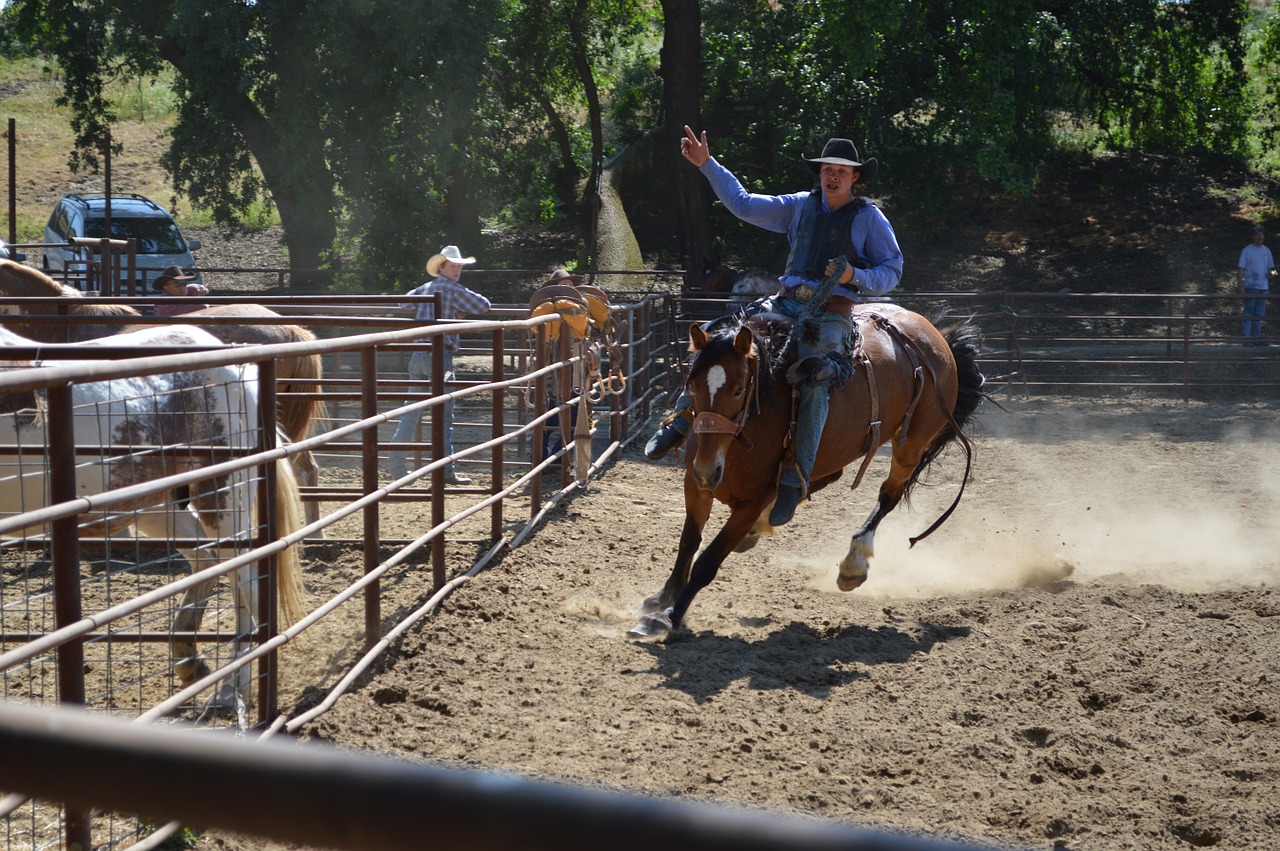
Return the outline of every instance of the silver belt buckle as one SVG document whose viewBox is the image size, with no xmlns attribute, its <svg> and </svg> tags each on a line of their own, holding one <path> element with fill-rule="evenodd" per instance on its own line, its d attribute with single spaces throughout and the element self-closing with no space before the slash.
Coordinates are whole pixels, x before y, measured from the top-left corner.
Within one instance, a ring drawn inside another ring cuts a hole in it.
<svg viewBox="0 0 1280 851">
<path fill-rule="evenodd" d="M 811 286 L 803 284 L 794 287 L 789 293 L 790 297 L 802 303 L 807 303 L 813 296 L 816 290 Z"/>
</svg>

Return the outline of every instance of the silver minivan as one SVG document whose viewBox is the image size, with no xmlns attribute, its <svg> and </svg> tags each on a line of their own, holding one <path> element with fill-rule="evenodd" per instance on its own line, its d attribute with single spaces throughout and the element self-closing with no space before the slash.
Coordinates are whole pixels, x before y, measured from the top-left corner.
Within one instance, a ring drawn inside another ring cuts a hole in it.
<svg viewBox="0 0 1280 851">
<path fill-rule="evenodd" d="M 111 199 L 111 239 L 137 239 L 136 265 L 142 293 L 149 291 L 151 282 L 161 269 L 175 264 L 189 274 L 195 273 L 194 283 L 202 283 L 192 251 L 200 249 L 200 239 L 186 240 L 167 210 L 144 196 L 133 194 L 112 194 Z M 89 258 L 87 249 L 58 246 L 74 237 L 104 238 L 106 195 L 101 193 L 67 194 L 56 203 L 44 231 L 43 267 L 47 271 L 83 272 Z"/>
</svg>

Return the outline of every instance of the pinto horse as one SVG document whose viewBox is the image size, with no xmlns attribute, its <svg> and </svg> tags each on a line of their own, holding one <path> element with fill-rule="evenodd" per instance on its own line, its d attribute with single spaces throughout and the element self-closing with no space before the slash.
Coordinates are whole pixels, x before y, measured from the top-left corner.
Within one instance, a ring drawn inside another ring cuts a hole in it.
<svg viewBox="0 0 1280 851">
<path fill-rule="evenodd" d="M 686 388 L 694 395 L 694 425 L 686 446 L 684 489 L 686 515 L 674 568 L 664 587 L 642 604 L 640 623 L 629 634 L 640 637 L 664 637 L 678 629 L 697 592 L 709 584 L 730 551 L 745 551 L 771 529 L 766 518 L 775 499 L 792 412 L 792 390 L 785 378 L 786 358 L 769 353 L 769 334 L 784 318 L 764 314 L 745 321 L 740 317 L 711 332 L 691 325 L 692 360 Z M 855 535 L 839 567 L 838 588 L 849 592 L 866 581 L 878 523 L 908 495 L 924 469 L 954 440 L 970 448 L 963 430 L 982 397 L 983 377 L 977 365 L 980 342 L 977 327 L 966 321 L 949 322 L 941 331 L 921 315 L 888 304 L 864 307 L 853 315 L 860 345 L 855 348 L 853 375 L 831 391 L 829 413 L 812 473 L 810 493 L 836 481 L 849 464 L 864 458 L 853 485 L 857 486 L 878 446 L 892 441 L 892 466 L 880 489 L 877 505 Z M 715 500 L 727 504 L 731 513 L 717 535 L 695 560 Z M 929 534 L 947 518 L 960 499 L 959 495 L 945 514 L 911 544 Z"/>
<path fill-rule="evenodd" d="M 183 450 L 190 447 L 253 451 L 258 448 L 259 400 L 255 365 L 180 370 L 173 373 L 72 384 L 72 426 L 76 447 L 89 447 L 89 454 L 77 454 L 75 481 L 77 497 L 82 498 L 184 472 L 207 468 L 222 460 Z M 215 475 L 192 484 L 190 502 L 174 503 L 165 492 L 137 496 L 80 515 L 83 534 L 109 536 L 132 528 L 140 535 L 174 542 L 194 573 L 228 560 L 242 547 L 254 541 L 258 486 L 247 469 Z M 0 443 L 17 448 L 17 454 L 0 454 L 0 512 L 15 514 L 43 508 L 49 501 L 48 430 L 41 393 L 0 393 Z M 187 591 L 173 623 L 173 648 L 179 678 L 185 686 L 208 674 L 208 666 L 198 655 L 195 640 L 216 576 Z M 83 345 L 219 346 L 221 341 L 197 327 L 175 325 L 128 333 Z M 275 529 L 282 538 L 300 528 L 300 497 L 290 463 L 276 460 Z M 277 555 L 281 613 L 286 622 L 302 617 L 300 559 L 293 545 Z M 244 650 L 258 613 L 258 583 L 250 578 L 248 565 L 235 569 L 237 652 Z M 235 699 L 229 688 L 248 699 L 249 669 L 238 669 L 233 686 L 225 685 L 214 698 L 225 706 Z M 0 346 L 38 345 L 0 327 Z M 28 369 L 32 363 L 7 361 L 5 369 Z M 45 530 L 38 525 L 7 535 L 37 534 Z M 76 361 L 44 362 L 42 366 L 72 365 Z"/>
<path fill-rule="evenodd" d="M 136 309 L 127 305 L 80 303 L 68 307 L 69 323 L 27 322 L 22 317 L 43 310 L 10 303 L 0 305 L 0 324 L 19 335 L 37 342 L 76 343 L 155 326 L 84 322 L 75 322 L 80 317 L 142 317 Z M 21 263 L 0 259 L 0 298 L 31 297 L 82 299 L 80 291 L 59 283 L 39 270 Z M 306 342 L 317 339 L 312 332 L 300 326 L 288 324 L 246 324 L 208 324 L 206 330 L 223 343 L 264 344 Z M 314 423 L 326 416 L 324 404 L 313 397 L 282 397 L 279 406 L 279 423 L 290 441 L 296 442 L 310 436 Z M 282 392 L 314 393 L 322 376 L 322 362 L 319 354 L 277 359 L 277 378 Z M 181 315 L 197 324 L 201 317 L 280 318 L 279 314 L 261 305 L 237 304 L 215 306 Z M 302 452 L 293 456 L 298 476 L 304 485 L 318 485 L 318 466 L 311 452 Z M 318 506 L 310 501 L 305 507 L 309 523 L 318 517 Z"/>
</svg>

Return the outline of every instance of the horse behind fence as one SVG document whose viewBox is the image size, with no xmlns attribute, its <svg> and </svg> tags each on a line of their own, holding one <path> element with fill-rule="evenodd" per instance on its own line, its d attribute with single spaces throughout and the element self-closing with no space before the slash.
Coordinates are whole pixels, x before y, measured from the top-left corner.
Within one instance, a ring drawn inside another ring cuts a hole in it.
<svg viewBox="0 0 1280 851">
<path fill-rule="evenodd" d="M 122 499 L 91 504 L 80 514 L 80 535 L 109 537 L 132 529 L 142 536 L 171 541 L 195 573 L 225 562 L 258 543 L 257 531 L 265 520 L 252 467 L 226 470 L 224 461 L 260 449 L 257 371 L 253 364 L 178 370 L 161 374 L 71 384 L 71 428 L 77 450 L 74 474 L 75 496 L 82 500 L 123 489 Z M 0 511 L 7 517 L 44 508 L 51 501 L 51 435 L 68 425 L 42 391 L 0 393 Z M 197 653 L 196 638 L 209 596 L 222 573 L 215 573 L 187 592 L 173 624 L 177 674 L 184 685 L 201 678 L 210 671 Z M 274 529 L 281 538 L 301 528 L 300 498 L 290 463 L 283 459 L 273 462 L 276 488 L 268 502 L 274 509 Z M 108 340 L 126 346 L 217 346 L 219 340 L 193 326 L 169 326 L 123 334 Z M 259 617 L 258 582 L 251 579 L 247 565 L 234 568 L 237 652 L 244 653 Z M 301 567 L 296 545 L 277 554 L 279 603 L 285 621 L 302 617 Z M 134 487 L 165 477 L 200 470 L 213 473 L 190 483 L 188 500 L 172 502 L 169 489 L 144 494 Z M 214 697 L 220 706 L 248 696 L 249 668 L 241 666 L 234 677 L 234 694 L 224 685 Z M 10 528 L 3 535 L 9 541 L 48 530 L 39 520 L 26 527 Z M 36 345 L 4 329 L 0 329 L 0 345 Z M 7 361 L 0 368 L 30 370 L 30 362 Z M 69 366 L 76 362 L 43 362 L 40 366 Z M 268 448 L 284 437 L 272 435 Z"/>
</svg>

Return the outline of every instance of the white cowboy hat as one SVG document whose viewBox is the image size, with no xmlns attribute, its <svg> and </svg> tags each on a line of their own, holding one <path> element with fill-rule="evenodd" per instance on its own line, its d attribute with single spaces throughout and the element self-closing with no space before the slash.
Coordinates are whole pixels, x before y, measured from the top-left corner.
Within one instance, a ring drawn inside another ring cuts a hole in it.
<svg viewBox="0 0 1280 851">
<path fill-rule="evenodd" d="M 463 257 L 459 248 L 455 245 L 447 245 L 438 253 L 432 256 L 427 262 L 425 268 L 428 274 L 434 277 L 439 275 L 440 269 L 444 262 L 451 262 L 463 265 L 469 265 L 476 262 L 476 257 Z"/>
</svg>

